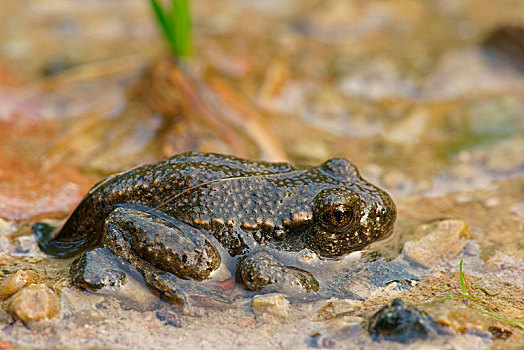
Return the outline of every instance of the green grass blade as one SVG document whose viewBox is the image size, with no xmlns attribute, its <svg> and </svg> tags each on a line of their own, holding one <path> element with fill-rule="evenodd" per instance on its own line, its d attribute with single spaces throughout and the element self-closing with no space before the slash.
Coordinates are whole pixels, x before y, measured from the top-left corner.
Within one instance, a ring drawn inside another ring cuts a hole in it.
<svg viewBox="0 0 524 350">
<path fill-rule="evenodd" d="M 168 17 L 163 9 L 157 0 L 150 0 L 151 5 L 161 29 L 169 45 L 173 49 L 174 47 L 175 39 L 173 35 L 173 32 L 170 26 Z"/>
<path fill-rule="evenodd" d="M 191 15 L 189 5 L 189 0 L 172 0 L 170 6 L 162 6 L 159 0 L 150 0 L 151 5 L 156 17 L 158 23 L 171 50 L 174 55 L 180 58 L 187 57 L 191 54 Z"/>
<path fill-rule="evenodd" d="M 190 55 L 190 51 L 191 43 L 190 45 L 191 33 L 191 19 L 188 1 L 186 0 L 172 0 L 172 19 L 175 26 L 176 24 L 176 30 L 178 41 L 177 40 L 178 52 L 179 56 L 186 57 Z"/>
<path fill-rule="evenodd" d="M 494 318 L 510 323 L 514 325 L 523 329 L 524 329 L 524 324 L 518 321 L 501 317 L 494 314 L 481 307 L 476 306 L 475 309 L 479 310 L 488 315 Z"/>
<path fill-rule="evenodd" d="M 185 1 L 184 12 L 188 14 L 185 16 L 185 25 L 187 29 L 186 42 L 186 51 L 188 56 L 191 55 L 192 45 L 192 21 L 189 4 L 187 1 Z"/>
<path fill-rule="evenodd" d="M 170 10 L 167 12 L 167 19 L 170 26 L 170 29 L 175 39 L 173 43 L 174 51 L 175 55 L 179 57 L 180 57 L 180 47 L 179 49 L 180 41 L 180 34 L 179 25 L 176 15 L 177 17 L 177 12 L 175 9 L 175 0 L 171 1 L 171 6 Z"/>
<path fill-rule="evenodd" d="M 463 294 L 459 293 L 450 293 L 441 300 L 441 303 L 443 303 L 447 300 L 453 296 L 457 295 L 458 296 L 463 296 Z"/>
<path fill-rule="evenodd" d="M 183 1 L 183 8 L 182 10 L 184 14 L 185 12 L 184 19 L 184 25 L 186 34 L 184 44 L 184 51 L 188 57 L 191 53 L 191 40 L 192 36 L 191 35 L 191 31 L 192 23 L 190 13 L 189 4 L 187 1 Z"/>
<path fill-rule="evenodd" d="M 463 258 L 462 260 L 461 258 L 459 266 L 459 271 L 461 287 L 463 293 L 466 294 L 467 294 L 467 289 L 466 291 L 465 285 L 462 266 L 463 262 Z"/>
</svg>

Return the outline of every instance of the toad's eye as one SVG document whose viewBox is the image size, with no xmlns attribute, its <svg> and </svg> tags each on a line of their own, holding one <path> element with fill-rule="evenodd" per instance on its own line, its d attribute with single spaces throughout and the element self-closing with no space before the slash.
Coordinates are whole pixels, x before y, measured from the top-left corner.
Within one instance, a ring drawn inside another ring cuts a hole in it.
<svg viewBox="0 0 524 350">
<path fill-rule="evenodd" d="M 340 205 L 331 206 L 323 212 L 321 219 L 324 224 L 337 227 L 343 227 L 351 223 L 353 219 L 353 211 L 351 207 L 340 204 Z"/>
</svg>

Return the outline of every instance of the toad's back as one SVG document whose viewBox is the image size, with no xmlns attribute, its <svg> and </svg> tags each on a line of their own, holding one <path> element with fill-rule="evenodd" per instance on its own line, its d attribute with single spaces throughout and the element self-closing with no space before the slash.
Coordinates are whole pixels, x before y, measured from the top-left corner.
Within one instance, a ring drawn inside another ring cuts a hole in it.
<svg viewBox="0 0 524 350">
<path fill-rule="evenodd" d="M 170 202 L 174 202 L 176 197 L 188 190 L 204 184 L 226 179 L 259 176 L 289 172 L 295 170 L 290 164 L 282 163 L 256 162 L 225 155 L 188 152 L 171 157 L 159 163 L 145 165 L 120 173 L 112 175 L 94 186 L 84 198 L 55 237 L 51 240 L 40 240 L 39 245 L 48 254 L 64 257 L 73 255 L 80 251 L 96 245 L 100 243 L 105 218 L 114 207 L 121 204 L 130 203 L 145 205 L 154 208 L 158 208 L 163 211 L 161 207 L 173 208 L 165 205 Z"/>
</svg>

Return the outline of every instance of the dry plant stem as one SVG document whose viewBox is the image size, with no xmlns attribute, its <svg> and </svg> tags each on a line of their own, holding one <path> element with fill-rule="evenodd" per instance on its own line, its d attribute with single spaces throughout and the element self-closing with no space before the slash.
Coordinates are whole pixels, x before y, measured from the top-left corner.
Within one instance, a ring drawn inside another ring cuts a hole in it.
<svg viewBox="0 0 524 350">
<path fill-rule="evenodd" d="M 174 89 L 171 91 L 181 94 L 177 102 L 181 103 L 183 110 L 195 112 L 201 119 L 211 127 L 219 132 L 220 134 L 229 145 L 234 153 L 242 157 L 247 157 L 246 147 L 240 141 L 233 131 L 226 126 L 208 107 L 206 103 L 200 96 L 199 89 L 195 80 L 187 70 L 177 64 L 163 62 L 160 70 L 165 70 L 166 78 L 168 82 L 167 91 L 157 91 L 164 95 L 164 101 L 174 101 L 165 95 L 169 95 L 169 89 Z M 168 67 L 164 66 L 168 63 Z"/>
<path fill-rule="evenodd" d="M 263 152 L 267 159 L 274 161 L 287 161 L 287 158 L 281 145 L 267 125 L 262 117 L 251 108 L 248 103 L 232 90 L 225 82 L 218 78 L 212 78 L 209 83 L 211 87 L 218 95 L 223 103 L 236 110 L 237 114 L 240 118 L 239 122 L 249 135 Z"/>
</svg>

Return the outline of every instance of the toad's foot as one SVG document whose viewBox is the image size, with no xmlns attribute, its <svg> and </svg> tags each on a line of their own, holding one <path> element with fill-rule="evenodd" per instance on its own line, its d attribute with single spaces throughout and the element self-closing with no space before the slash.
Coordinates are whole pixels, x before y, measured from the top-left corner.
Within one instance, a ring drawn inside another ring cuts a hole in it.
<svg viewBox="0 0 524 350">
<path fill-rule="evenodd" d="M 238 264 L 237 271 L 238 277 L 248 290 L 254 291 L 275 292 L 282 292 L 293 295 L 306 293 L 316 293 L 319 289 L 319 284 L 312 274 L 299 268 L 285 265 L 279 262 L 270 253 L 263 251 L 259 251 L 241 259 Z"/>
<path fill-rule="evenodd" d="M 76 286 L 85 289 L 96 291 L 104 288 L 108 288 L 117 290 L 127 282 L 127 275 L 122 271 L 121 261 L 105 248 L 97 248 L 86 252 L 73 262 L 70 269 L 72 277 L 72 283 Z"/>
</svg>

